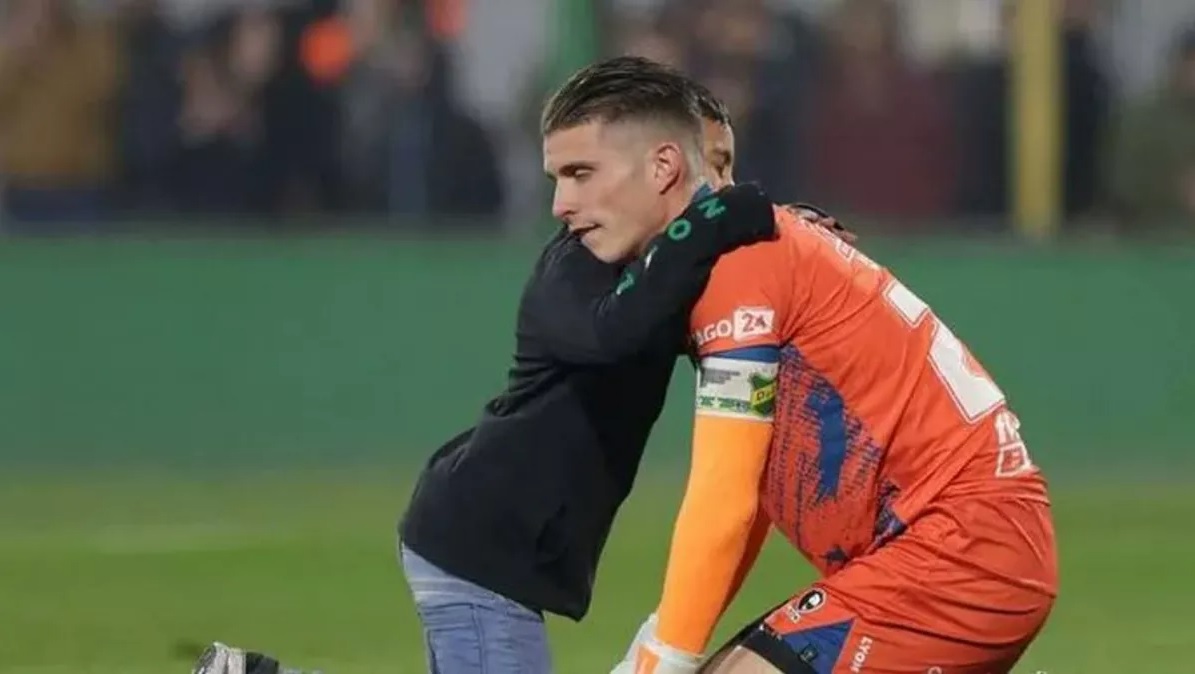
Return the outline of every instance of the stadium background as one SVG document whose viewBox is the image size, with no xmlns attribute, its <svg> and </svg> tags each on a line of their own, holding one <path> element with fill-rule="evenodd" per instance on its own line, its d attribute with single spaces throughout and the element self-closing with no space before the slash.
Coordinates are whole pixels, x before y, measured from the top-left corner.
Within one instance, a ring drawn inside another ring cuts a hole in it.
<svg viewBox="0 0 1195 674">
<path fill-rule="evenodd" d="M 1195 32 L 1195 11 L 1182 1 L 1025 0 L 1018 15 L 992 0 L 903 0 L 896 20 L 871 0 L 620 2 L 565 0 L 262 2 L 89 0 L 63 24 L 35 16 L 50 0 L 17 0 L 0 23 L 0 168 L 4 183 L 0 278 L 0 673 L 10 674 L 185 672 L 190 648 L 216 638 L 275 652 L 289 662 L 338 674 L 421 671 L 421 642 L 393 555 L 392 528 L 420 462 L 501 387 L 512 344 L 513 308 L 538 242 L 549 229 L 533 111 L 549 85 L 598 54 L 631 50 L 678 61 L 730 100 L 741 130 L 740 177 L 762 179 L 776 195 L 828 204 L 864 234 L 863 248 L 906 278 L 983 358 L 1019 411 L 1031 452 L 1053 482 L 1064 568 L 1062 597 L 1051 623 L 1019 671 L 1071 674 L 1190 672 L 1195 463 L 1189 434 L 1195 414 L 1195 247 Z M 551 623 L 560 672 L 607 672 L 654 599 L 684 473 L 691 375 L 681 366 L 636 492 L 619 518 L 586 624 Z M 805 564 L 773 544 L 726 623 L 729 629 L 809 578 Z"/>
</svg>

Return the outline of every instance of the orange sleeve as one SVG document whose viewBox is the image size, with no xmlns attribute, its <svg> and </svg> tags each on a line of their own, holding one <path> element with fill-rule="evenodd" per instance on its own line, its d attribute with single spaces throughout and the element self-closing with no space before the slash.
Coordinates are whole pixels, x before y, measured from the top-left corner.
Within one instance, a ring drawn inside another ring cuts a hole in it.
<svg viewBox="0 0 1195 674">
<path fill-rule="evenodd" d="M 665 644 L 690 653 L 703 653 L 725 607 L 730 603 L 742 560 L 746 555 L 757 513 L 759 483 L 772 433 L 771 424 L 713 416 L 699 416 L 695 421 L 692 465 L 685 496 L 676 522 L 658 617 L 657 638 Z"/>
<path fill-rule="evenodd" d="M 770 446 L 779 348 L 784 343 L 783 327 L 787 308 L 783 286 L 768 280 L 784 278 L 782 273 L 769 273 L 767 267 L 777 260 L 771 242 L 738 250 L 719 259 L 705 293 L 691 315 L 692 336 L 702 360 L 698 376 L 690 471 L 685 494 L 675 526 L 658 614 L 657 638 L 668 646 L 693 654 L 703 653 L 720 618 L 749 572 L 767 533 L 767 519 L 759 512 L 759 487 Z"/>
<path fill-rule="evenodd" d="M 744 583 L 748 574 L 753 567 L 766 541 L 771 528 L 771 521 L 761 509 L 757 509 L 756 516 L 749 535 L 744 553 L 739 562 L 732 580 L 732 584 L 722 607 L 722 614 L 728 609 Z"/>
</svg>

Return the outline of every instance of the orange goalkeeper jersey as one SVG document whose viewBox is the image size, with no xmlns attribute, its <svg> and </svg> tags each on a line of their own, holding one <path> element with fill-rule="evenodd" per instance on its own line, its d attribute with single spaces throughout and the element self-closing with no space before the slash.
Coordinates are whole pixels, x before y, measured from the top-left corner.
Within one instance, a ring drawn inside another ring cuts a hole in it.
<svg viewBox="0 0 1195 674">
<path fill-rule="evenodd" d="M 1001 489 L 1045 499 L 1044 481 L 1029 460 L 1003 394 L 968 350 L 922 300 L 886 270 L 824 228 L 778 208 L 779 238 L 737 250 L 723 257 L 715 267 L 705 293 L 692 314 L 692 338 L 702 360 L 697 403 L 697 414 L 772 421 L 772 434 L 760 490 L 760 509 L 824 576 L 891 539 L 946 489 Z M 772 361 L 775 378 L 752 375 L 749 381 L 733 381 L 732 370 L 718 368 L 728 357 Z M 993 461 L 971 461 L 980 452 L 991 452 Z"/>
</svg>

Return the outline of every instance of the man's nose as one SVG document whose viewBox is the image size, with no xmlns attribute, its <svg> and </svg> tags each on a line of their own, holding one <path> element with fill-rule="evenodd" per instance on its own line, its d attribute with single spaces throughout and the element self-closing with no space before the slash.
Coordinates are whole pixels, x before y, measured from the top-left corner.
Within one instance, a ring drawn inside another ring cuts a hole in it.
<svg viewBox="0 0 1195 674">
<path fill-rule="evenodd" d="M 555 219 L 562 222 L 567 222 L 576 212 L 575 201 L 571 199 L 567 189 L 558 184 L 555 188 L 552 205 L 552 214 Z"/>
</svg>

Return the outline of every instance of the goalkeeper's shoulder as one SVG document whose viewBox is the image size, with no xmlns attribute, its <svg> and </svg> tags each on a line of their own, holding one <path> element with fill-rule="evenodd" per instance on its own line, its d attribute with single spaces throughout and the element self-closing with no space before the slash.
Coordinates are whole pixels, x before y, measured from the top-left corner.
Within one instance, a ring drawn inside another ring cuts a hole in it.
<svg viewBox="0 0 1195 674">
<path fill-rule="evenodd" d="M 835 235 L 836 237 L 849 244 L 854 244 L 858 237 L 835 217 L 821 208 L 807 203 L 776 204 L 778 230 L 786 226 L 798 226 L 803 224 L 820 228 Z M 789 225 L 781 225 L 785 221 Z"/>
</svg>

